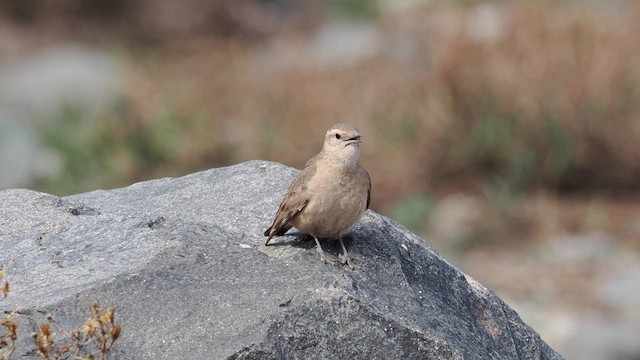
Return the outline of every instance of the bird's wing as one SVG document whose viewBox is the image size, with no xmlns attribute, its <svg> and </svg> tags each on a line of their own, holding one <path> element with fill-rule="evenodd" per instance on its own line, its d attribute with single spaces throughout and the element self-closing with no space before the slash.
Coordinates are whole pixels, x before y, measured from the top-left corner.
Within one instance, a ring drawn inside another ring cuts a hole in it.
<svg viewBox="0 0 640 360">
<path fill-rule="evenodd" d="M 310 201 L 310 197 L 306 185 L 311 177 L 315 174 L 316 168 L 314 163 L 311 166 L 305 167 L 292 183 L 283 199 L 273 222 L 271 226 L 265 231 L 264 235 L 268 237 L 267 244 L 272 237 L 284 235 L 292 226 L 288 223 L 303 210 Z"/>
<path fill-rule="evenodd" d="M 358 169 L 357 171 L 359 172 L 366 183 L 367 187 L 367 196 L 366 209 L 369 209 L 371 196 L 371 181 L 370 176 L 366 170 L 362 166 L 358 164 Z"/>
</svg>

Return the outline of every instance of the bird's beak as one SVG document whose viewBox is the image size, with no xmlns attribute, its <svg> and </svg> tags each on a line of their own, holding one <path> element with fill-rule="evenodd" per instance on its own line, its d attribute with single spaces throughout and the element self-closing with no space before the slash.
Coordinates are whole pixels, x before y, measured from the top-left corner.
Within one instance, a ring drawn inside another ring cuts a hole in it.
<svg viewBox="0 0 640 360">
<path fill-rule="evenodd" d="M 347 145 L 356 144 L 356 145 L 362 142 L 361 137 L 363 137 L 359 134 L 357 135 L 347 139 L 347 141 L 346 139 Z"/>
</svg>

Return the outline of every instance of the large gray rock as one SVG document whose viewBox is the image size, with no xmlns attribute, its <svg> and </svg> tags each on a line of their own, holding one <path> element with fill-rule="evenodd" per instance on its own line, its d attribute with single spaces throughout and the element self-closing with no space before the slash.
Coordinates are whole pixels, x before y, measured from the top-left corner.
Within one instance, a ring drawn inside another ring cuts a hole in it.
<svg viewBox="0 0 640 360">
<path fill-rule="evenodd" d="M 148 181 L 120 189 L 93 192 L 61 198 L 27 190 L 0 191 L 0 264 L 8 272 L 12 286 L 11 295 L 0 305 L 4 310 L 20 308 L 21 334 L 20 355 L 28 355 L 30 327 L 42 320 L 43 313 L 50 312 L 66 327 L 80 326 L 92 299 L 99 299 L 104 306 L 115 306 L 123 332 L 115 347 L 113 359 L 558 359 L 562 358 L 556 353 L 506 305 L 488 289 L 446 262 L 424 241 L 391 220 L 370 211 L 350 231 L 351 239 L 346 242 L 357 269 L 322 264 L 312 242 L 295 235 L 278 238 L 274 245 L 265 248 L 263 234 L 296 170 L 274 163 L 255 161 L 234 166 L 201 172 L 179 178 Z M 329 240 L 324 247 L 335 257 L 339 248 Z"/>
</svg>

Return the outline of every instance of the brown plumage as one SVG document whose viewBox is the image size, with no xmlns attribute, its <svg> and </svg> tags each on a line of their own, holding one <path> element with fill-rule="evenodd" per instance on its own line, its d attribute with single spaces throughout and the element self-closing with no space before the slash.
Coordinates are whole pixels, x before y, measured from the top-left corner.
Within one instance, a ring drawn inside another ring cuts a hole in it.
<svg viewBox="0 0 640 360">
<path fill-rule="evenodd" d="M 314 236 L 322 261 L 331 262 L 326 257 L 317 238 L 331 238 L 338 239 L 343 250 L 342 261 L 353 267 L 341 237 L 344 232 L 359 220 L 369 206 L 371 185 L 370 177 L 365 169 L 357 163 L 360 151 L 361 134 L 353 124 L 339 123 L 327 131 L 322 151 L 306 163 L 305 167 L 294 180 L 283 199 L 272 225 L 263 234 L 268 237 L 266 244 L 275 236 L 282 236 L 294 225 L 299 231 Z"/>
</svg>

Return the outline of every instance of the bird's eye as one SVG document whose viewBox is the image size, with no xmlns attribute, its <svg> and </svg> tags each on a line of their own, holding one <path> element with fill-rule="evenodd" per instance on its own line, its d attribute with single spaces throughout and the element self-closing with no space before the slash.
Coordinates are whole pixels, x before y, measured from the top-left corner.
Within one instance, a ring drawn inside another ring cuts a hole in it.
<svg viewBox="0 0 640 360">
<path fill-rule="evenodd" d="M 340 139 L 341 138 L 340 134 L 335 134 L 336 139 Z"/>
</svg>

